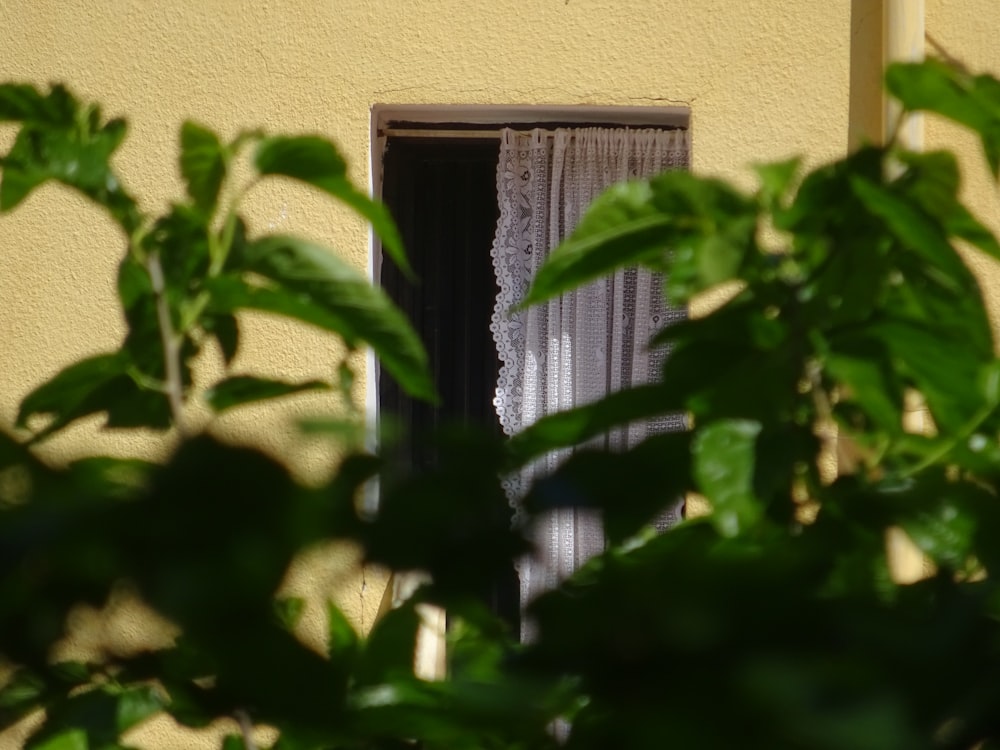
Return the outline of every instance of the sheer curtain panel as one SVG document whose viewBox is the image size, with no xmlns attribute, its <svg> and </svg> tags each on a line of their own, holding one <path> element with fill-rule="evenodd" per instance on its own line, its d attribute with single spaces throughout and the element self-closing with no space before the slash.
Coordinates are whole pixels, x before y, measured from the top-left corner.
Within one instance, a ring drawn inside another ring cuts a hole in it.
<svg viewBox="0 0 1000 750">
<path fill-rule="evenodd" d="M 684 311 L 665 307 L 661 276 L 630 268 L 526 311 L 511 311 L 524 297 L 533 276 L 551 250 L 573 231 L 590 202 L 614 183 L 689 167 L 688 131 L 615 128 L 582 128 L 518 132 L 507 128 L 502 132 L 497 177 L 500 215 L 492 253 L 499 291 L 491 326 L 501 363 L 494 403 L 504 432 L 511 436 L 545 415 L 597 400 L 608 393 L 656 379 L 666 351 L 647 347 L 652 334 L 668 323 L 686 316 Z M 552 587 L 605 547 L 600 518 L 584 510 L 556 510 L 534 530 L 537 555 L 519 565 L 522 605 L 542 591 Z M 683 417 L 677 416 L 618 430 L 606 438 L 609 449 L 624 450 L 641 442 L 650 433 L 683 428 Z M 567 456 L 565 451 L 543 457 L 520 475 L 506 478 L 507 490 L 514 505 L 535 478 L 548 474 Z"/>
</svg>

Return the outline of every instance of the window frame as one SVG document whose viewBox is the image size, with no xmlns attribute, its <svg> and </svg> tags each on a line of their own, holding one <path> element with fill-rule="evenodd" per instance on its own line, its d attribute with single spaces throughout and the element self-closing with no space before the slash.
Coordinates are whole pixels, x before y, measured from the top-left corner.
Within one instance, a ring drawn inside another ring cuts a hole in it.
<svg viewBox="0 0 1000 750">
<path fill-rule="evenodd" d="M 677 106 L 557 105 L 497 105 L 417 104 L 378 104 L 371 106 L 369 185 L 370 193 L 380 201 L 383 196 L 383 161 L 389 137 L 403 134 L 407 137 L 449 138 L 499 136 L 499 130 L 504 127 L 527 129 L 535 127 L 552 128 L 561 126 L 578 127 L 651 127 L 692 129 L 692 113 L 690 108 Z M 366 359 L 366 373 L 365 412 L 372 424 L 377 424 L 379 416 L 379 366 L 374 354 L 369 350 Z M 370 230 L 367 274 L 375 285 L 381 285 L 382 248 L 378 237 Z M 377 449 L 375 430 L 370 433 L 370 449 Z"/>
</svg>

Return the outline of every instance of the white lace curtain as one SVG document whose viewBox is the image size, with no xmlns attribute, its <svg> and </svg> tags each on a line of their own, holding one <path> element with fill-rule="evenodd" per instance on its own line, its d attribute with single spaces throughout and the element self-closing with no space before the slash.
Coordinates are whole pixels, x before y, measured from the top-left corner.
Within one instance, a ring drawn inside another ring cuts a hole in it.
<svg viewBox="0 0 1000 750">
<path fill-rule="evenodd" d="M 614 128 L 583 128 L 523 133 L 508 129 L 502 132 L 497 178 L 500 215 L 492 253 L 499 291 L 491 327 L 502 363 L 494 403 L 504 432 L 510 436 L 548 414 L 594 401 L 611 392 L 656 378 L 665 352 L 647 348 L 651 334 L 673 319 L 683 318 L 684 311 L 665 308 L 661 277 L 642 270 L 625 270 L 526 311 L 510 312 L 524 297 L 530 281 L 551 250 L 570 234 L 593 199 L 616 182 L 689 167 L 688 131 Z M 584 510 L 556 510 L 535 528 L 537 555 L 519 565 L 522 605 L 540 592 L 552 587 L 605 547 L 600 518 Z M 630 425 L 608 436 L 608 447 L 619 451 L 635 445 L 651 432 L 683 428 L 681 416 L 652 423 Z M 534 478 L 550 473 L 567 455 L 564 450 L 544 457 L 518 476 L 507 478 L 507 490 L 515 504 Z"/>
</svg>

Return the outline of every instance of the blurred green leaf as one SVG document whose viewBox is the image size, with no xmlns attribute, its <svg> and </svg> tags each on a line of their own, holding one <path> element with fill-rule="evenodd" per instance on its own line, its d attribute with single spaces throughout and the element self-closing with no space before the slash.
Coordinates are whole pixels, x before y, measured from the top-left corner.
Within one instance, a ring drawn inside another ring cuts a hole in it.
<svg viewBox="0 0 1000 750">
<path fill-rule="evenodd" d="M 648 181 L 634 181 L 615 185 L 593 202 L 573 234 L 551 253 L 533 281 L 522 306 L 527 307 L 603 275 L 624 264 L 660 258 L 668 251 L 667 230 L 672 218 L 659 210 L 653 201 L 653 190 Z"/>
<path fill-rule="evenodd" d="M 955 292 L 963 288 L 969 273 L 961 258 L 948 241 L 943 231 L 926 213 L 903 197 L 862 178 L 852 180 L 853 189 L 868 209 L 885 220 L 890 230 L 908 248 L 918 253 L 930 264 L 941 272 L 933 276 L 950 291 Z"/>
<path fill-rule="evenodd" d="M 69 109 L 71 114 L 65 121 L 66 112 L 48 120 L 31 120 L 22 125 L 9 152 L 0 161 L 3 168 L 0 177 L 0 211 L 10 210 L 24 200 L 31 191 L 48 180 L 56 180 L 79 191 L 105 208 L 127 233 L 131 233 L 139 227 L 140 219 L 136 203 L 123 188 L 109 163 L 110 158 L 125 136 L 126 127 L 123 120 L 115 119 L 101 124 L 98 110 L 91 109 L 87 118 L 78 109 L 79 105 L 62 89 L 53 88 L 49 96 L 50 103 L 42 107 L 52 113 Z"/>
<path fill-rule="evenodd" d="M 941 115 L 971 129 L 980 136 L 987 162 L 995 178 L 1000 174 L 1000 81 L 989 75 L 974 75 L 938 60 L 931 59 L 918 63 L 896 63 L 889 66 L 886 73 L 886 88 L 909 110 L 924 110 Z"/>
<path fill-rule="evenodd" d="M 215 207 L 226 170 L 226 153 L 216 134 L 205 127 L 187 120 L 182 126 L 180 138 L 180 169 L 187 186 L 188 194 L 198 208 L 207 214 L 211 214 Z"/>
<path fill-rule="evenodd" d="M 536 481 L 523 501 L 523 507 L 533 514 L 565 507 L 591 507 L 600 509 L 605 532 L 611 543 L 618 544 L 637 532 L 667 506 L 677 503 L 692 486 L 690 471 L 691 434 L 684 432 L 651 436 L 627 452 L 615 453 L 584 450 L 576 452 L 551 475 Z M 643 487 L 643 492 L 628 492 L 625 487 Z"/>
<path fill-rule="evenodd" d="M 278 397 L 311 391 L 330 390 L 331 384 L 317 380 L 295 383 L 251 376 L 240 375 L 227 378 L 208 389 L 203 396 L 214 412 L 221 413 L 241 405 L 264 400 L 270 400 Z"/>
<path fill-rule="evenodd" d="M 636 420 L 662 416 L 679 410 L 683 405 L 673 390 L 660 384 L 650 384 L 612 393 L 593 403 L 545 416 L 512 437 L 508 444 L 508 450 L 514 465 L 520 465 L 548 451 L 582 443 L 615 427 Z"/>
<path fill-rule="evenodd" d="M 299 180 L 322 190 L 353 208 L 370 223 L 382 242 L 383 247 L 397 265 L 412 278 L 413 274 L 406 257 L 401 238 L 389 211 L 383 205 L 357 190 L 347 178 L 345 161 L 333 143 L 319 136 L 269 137 L 261 141 L 256 156 L 256 167 L 262 175 L 279 175 Z"/>
<path fill-rule="evenodd" d="M 883 344 L 876 339 L 856 339 L 839 340 L 837 350 L 824 355 L 824 365 L 827 372 L 846 387 L 841 397 L 846 400 L 855 401 L 862 407 L 879 429 L 893 435 L 899 434 L 903 426 L 903 390 Z"/>
<path fill-rule="evenodd" d="M 282 597 L 275 600 L 274 605 L 277 617 L 282 626 L 289 630 L 294 630 L 300 621 L 305 611 L 306 605 L 305 599 L 298 597 Z"/>
<path fill-rule="evenodd" d="M 42 122 L 54 125 L 68 125 L 72 124 L 77 104 L 75 100 L 64 87 L 57 85 L 53 86 L 49 95 L 45 97 L 34 85 L 26 84 L 0 83 L 0 121 L 29 122 Z"/>
<path fill-rule="evenodd" d="M 328 655 L 331 660 L 350 668 L 354 663 L 360 649 L 360 641 L 358 635 L 339 607 L 332 602 L 328 602 L 326 609 L 327 615 Z"/>
<path fill-rule="evenodd" d="M 164 700 L 153 687 L 119 688 L 96 688 L 67 698 L 49 707 L 45 721 L 25 746 L 33 750 L 40 748 L 63 748 L 62 742 L 83 743 L 64 745 L 69 747 L 100 748 L 117 745 L 117 741 L 123 733 L 161 710 L 164 706 Z"/>
<path fill-rule="evenodd" d="M 377 685 L 400 675 L 412 675 L 416 651 L 417 635 L 421 622 L 413 601 L 407 601 L 402 605 L 387 612 L 376 622 L 367 638 L 356 673 L 356 678 L 361 685 Z"/>
<path fill-rule="evenodd" d="M 761 430 L 761 423 L 742 420 L 726 420 L 713 423 L 698 430 L 692 443 L 693 474 L 701 491 L 713 505 L 711 520 L 721 534 L 732 537 L 745 533 L 763 516 L 763 505 L 753 491 L 757 440 Z"/>
<path fill-rule="evenodd" d="M 121 353 L 110 353 L 83 359 L 65 368 L 26 396 L 21 402 L 16 422 L 17 427 L 26 428 L 30 418 L 36 415 L 50 415 L 51 421 L 35 437 L 40 438 L 51 433 L 77 419 L 104 410 L 116 387 L 126 380 L 129 362 Z"/>
<path fill-rule="evenodd" d="M 218 343 L 226 365 L 231 365 L 239 350 L 240 332 L 238 321 L 235 315 L 227 314 L 210 316 L 203 316 L 201 321 L 206 330 L 214 336 Z"/>
<path fill-rule="evenodd" d="M 380 288 L 375 287 L 360 273 L 326 248 L 298 238 L 285 236 L 268 236 L 248 244 L 240 260 L 245 268 L 274 282 L 278 287 L 240 288 L 238 283 L 218 281 L 211 286 L 216 304 L 230 312 L 240 308 L 251 308 L 293 317 L 341 334 L 349 347 L 364 342 L 372 347 L 386 370 L 413 396 L 432 401 L 437 398 L 428 367 L 427 356 L 419 339 L 406 319 Z"/>
<path fill-rule="evenodd" d="M 799 172 L 802 162 L 801 157 L 794 157 L 785 161 L 758 164 L 753 167 L 761 184 L 759 196 L 762 204 L 771 209 L 777 209 L 781 206 Z"/>
<path fill-rule="evenodd" d="M 55 736 L 38 742 L 32 742 L 24 747 L 28 750 L 92 750 L 88 738 L 87 734 L 84 730 L 72 729 Z"/>
</svg>

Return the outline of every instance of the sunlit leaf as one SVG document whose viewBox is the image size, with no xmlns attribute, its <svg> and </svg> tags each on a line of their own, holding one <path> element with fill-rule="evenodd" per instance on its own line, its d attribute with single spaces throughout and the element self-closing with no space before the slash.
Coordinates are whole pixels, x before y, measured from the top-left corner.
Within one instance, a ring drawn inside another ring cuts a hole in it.
<svg viewBox="0 0 1000 750">
<path fill-rule="evenodd" d="M 370 198 L 353 186 L 347 177 L 345 161 L 331 141 L 318 136 L 299 136 L 295 137 L 273 137 L 262 140 L 256 153 L 256 166 L 262 175 L 280 175 L 299 180 L 320 189 L 353 208 L 370 223 L 382 242 L 383 248 L 404 272 L 412 278 L 412 270 L 409 265 L 398 230 L 389 212 L 384 205 Z"/>
<path fill-rule="evenodd" d="M 713 506 L 712 521 L 721 534 L 735 537 L 757 522 L 763 513 L 763 506 L 754 494 L 754 470 L 757 440 L 761 430 L 761 423 L 739 420 L 718 421 L 698 430 L 692 446 L 693 473 L 701 492 L 709 499 Z"/>
<path fill-rule="evenodd" d="M 886 74 L 886 88 L 910 110 L 924 110 L 939 114 L 971 129 L 980 136 L 987 162 L 994 176 L 1000 175 L 1000 82 L 988 75 L 972 75 L 965 71 L 940 61 L 931 59 L 920 63 L 898 63 L 890 65 Z"/>
<path fill-rule="evenodd" d="M 296 318 L 338 333 L 350 347 L 363 342 L 372 347 L 384 367 L 412 396 L 435 401 L 436 395 L 429 371 L 427 357 L 419 338 L 404 316 L 381 289 L 372 285 L 363 275 L 327 248 L 298 238 L 286 236 L 269 236 L 248 244 L 240 261 L 244 268 L 275 282 L 279 287 L 251 289 L 228 282 L 217 283 L 212 289 L 217 302 L 230 313 L 241 307 L 262 310 Z"/>
<path fill-rule="evenodd" d="M 189 121 L 182 124 L 180 140 L 181 144 L 180 161 L 181 173 L 187 185 L 188 194 L 202 211 L 209 213 L 214 209 L 226 169 L 226 157 L 224 149 L 216 134 L 201 125 Z"/>
</svg>

